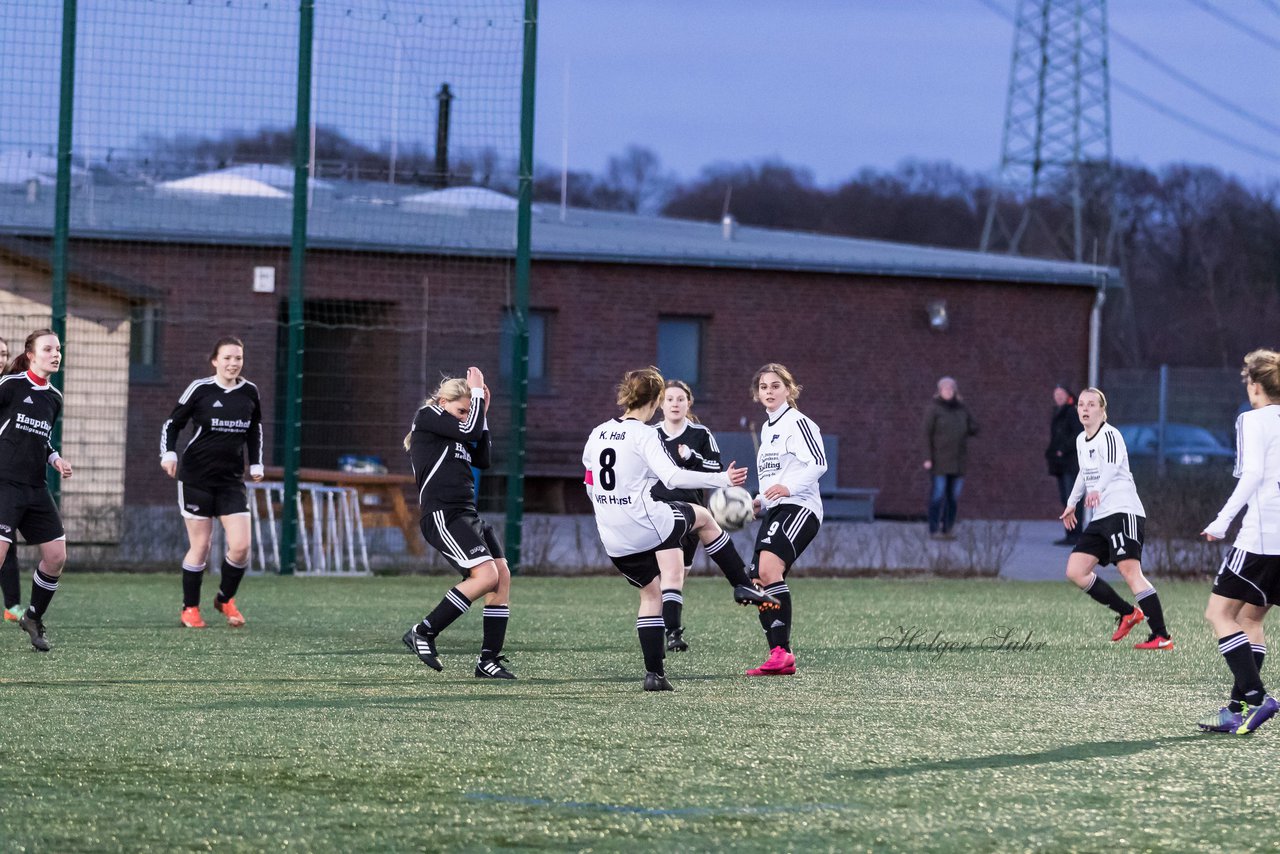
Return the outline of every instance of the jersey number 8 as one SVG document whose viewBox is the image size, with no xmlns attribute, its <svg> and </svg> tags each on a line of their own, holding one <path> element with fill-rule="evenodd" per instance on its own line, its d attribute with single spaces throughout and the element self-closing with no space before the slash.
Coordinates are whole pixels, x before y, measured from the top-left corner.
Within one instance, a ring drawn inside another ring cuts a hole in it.
<svg viewBox="0 0 1280 854">
<path fill-rule="evenodd" d="M 600 455 L 600 464 L 599 479 L 601 488 L 607 491 L 611 491 L 615 489 L 617 480 L 614 468 L 616 461 L 616 451 L 612 448 L 605 448 Z"/>
</svg>

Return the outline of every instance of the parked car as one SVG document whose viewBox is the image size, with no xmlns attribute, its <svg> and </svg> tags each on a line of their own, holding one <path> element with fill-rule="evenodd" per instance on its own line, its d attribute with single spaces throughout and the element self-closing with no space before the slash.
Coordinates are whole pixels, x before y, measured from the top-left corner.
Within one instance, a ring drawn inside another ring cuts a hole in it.
<svg viewBox="0 0 1280 854">
<path fill-rule="evenodd" d="M 1190 467 L 1220 464 L 1233 465 L 1236 451 L 1224 444 L 1207 429 L 1191 424 L 1166 422 L 1164 426 L 1164 458 L 1166 465 Z M 1135 462 L 1143 461 L 1156 462 L 1159 424 L 1153 422 L 1127 425 L 1115 425 L 1124 439 L 1130 459 Z"/>
</svg>

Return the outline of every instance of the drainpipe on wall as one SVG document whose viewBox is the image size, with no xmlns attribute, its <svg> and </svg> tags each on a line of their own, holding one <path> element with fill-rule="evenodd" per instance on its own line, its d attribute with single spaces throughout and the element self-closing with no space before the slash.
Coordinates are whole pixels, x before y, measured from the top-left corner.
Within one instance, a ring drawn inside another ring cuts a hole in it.
<svg viewBox="0 0 1280 854">
<path fill-rule="evenodd" d="M 1099 362 L 1099 354 L 1102 319 L 1102 310 L 1106 300 L 1107 274 L 1103 273 L 1098 287 L 1090 317 L 1088 380 L 1088 386 L 1098 388 Z"/>
</svg>

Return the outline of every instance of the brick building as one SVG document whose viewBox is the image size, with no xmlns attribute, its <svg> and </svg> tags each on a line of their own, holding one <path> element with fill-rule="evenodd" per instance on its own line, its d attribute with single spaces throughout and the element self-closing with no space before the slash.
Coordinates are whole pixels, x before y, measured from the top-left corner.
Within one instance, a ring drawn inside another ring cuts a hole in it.
<svg viewBox="0 0 1280 854">
<path fill-rule="evenodd" d="M 879 488 L 878 513 L 905 517 L 922 513 L 926 486 L 920 422 L 938 376 L 953 375 L 983 428 L 974 442 L 962 513 L 997 518 L 1039 518 L 1055 511 L 1056 493 L 1042 463 L 1053 383 L 1083 384 L 1089 373 L 1091 317 L 1101 290 L 1119 283 L 1116 271 L 1105 268 L 806 234 L 587 211 L 536 208 L 534 217 L 527 497 L 530 509 L 582 509 L 579 456 L 587 429 L 615 412 L 612 390 L 623 370 L 652 363 L 693 382 L 697 413 L 717 434 L 746 433 L 763 411 L 748 398 L 751 374 L 763 361 L 785 362 L 805 387 L 800 406 L 840 445 L 838 484 Z M 409 471 L 399 443 L 421 398 L 440 376 L 478 363 L 491 377 L 499 463 L 484 492 L 500 496 L 508 399 L 503 368 L 505 312 L 512 299 L 515 203 L 488 191 L 460 188 L 430 194 L 379 184 L 332 183 L 314 190 L 307 257 L 303 464 L 332 468 L 344 452 L 380 456 L 393 471 Z M 209 373 L 208 351 L 215 337 L 230 331 L 246 340 L 246 375 L 258 384 L 274 427 L 283 375 L 291 201 L 286 198 L 98 187 L 91 211 L 73 207 L 73 259 L 151 289 L 130 298 L 133 325 L 123 495 L 127 505 L 169 504 L 173 488 L 157 464 L 160 425 L 189 381 Z M 0 193 L 0 233 L 40 243 L 49 237 L 51 199 Z"/>
</svg>

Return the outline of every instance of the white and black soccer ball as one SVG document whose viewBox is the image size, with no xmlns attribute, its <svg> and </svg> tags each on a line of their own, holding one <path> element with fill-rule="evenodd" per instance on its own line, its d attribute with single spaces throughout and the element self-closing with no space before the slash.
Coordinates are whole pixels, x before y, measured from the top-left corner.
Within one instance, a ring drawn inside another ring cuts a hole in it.
<svg viewBox="0 0 1280 854">
<path fill-rule="evenodd" d="M 712 494 L 708 503 L 708 509 L 722 529 L 729 531 L 738 531 L 747 525 L 754 516 L 752 495 L 742 486 L 732 486 L 718 490 Z"/>
</svg>

